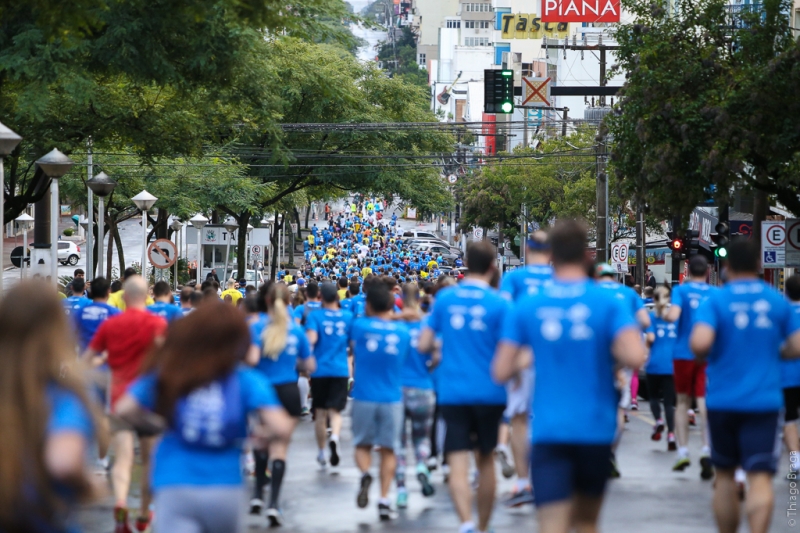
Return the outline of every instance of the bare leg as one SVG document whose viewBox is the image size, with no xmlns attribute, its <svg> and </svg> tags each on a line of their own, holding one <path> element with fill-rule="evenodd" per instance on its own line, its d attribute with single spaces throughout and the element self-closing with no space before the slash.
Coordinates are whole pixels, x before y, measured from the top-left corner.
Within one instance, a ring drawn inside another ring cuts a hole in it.
<svg viewBox="0 0 800 533">
<path fill-rule="evenodd" d="M 331 410 L 317 408 L 315 411 L 315 435 L 319 451 L 324 450 L 327 438 L 327 429 L 326 425 L 328 414 L 334 412 Z M 332 428 L 333 424 L 331 424 Z"/>
<path fill-rule="evenodd" d="M 368 472 L 370 468 L 371 464 L 371 446 L 357 446 L 355 452 L 355 461 L 358 468 L 362 474 Z"/>
<path fill-rule="evenodd" d="M 498 429 L 498 448 L 502 448 L 508 446 L 510 438 L 510 428 L 509 424 L 501 423 Z"/>
<path fill-rule="evenodd" d="M 480 454 L 477 458 L 477 464 L 479 472 L 479 483 L 477 491 L 478 525 L 479 531 L 487 531 L 492 514 L 495 500 L 496 484 L 495 467 L 492 452 L 486 455 Z"/>
<path fill-rule="evenodd" d="M 688 410 L 691 404 L 691 400 L 688 395 L 679 393 L 677 396 L 675 418 L 675 427 L 676 439 L 679 446 L 686 447 L 688 443 Z"/>
<path fill-rule="evenodd" d="M 454 506 L 461 523 L 467 522 L 471 520 L 471 502 L 472 496 L 468 476 L 470 461 L 469 460 L 470 452 L 465 451 L 447 453 L 447 461 L 450 468 L 449 482 L 449 486 Z"/>
<path fill-rule="evenodd" d="M 787 449 L 790 455 L 791 465 L 796 472 L 800 466 L 797 461 L 800 461 L 800 438 L 798 434 L 798 429 L 795 421 L 784 424 L 784 441 Z"/>
<path fill-rule="evenodd" d="M 748 472 L 747 476 L 749 488 L 747 493 L 746 506 L 746 511 L 751 533 L 767 533 L 769 529 L 774 505 L 774 495 L 771 474 L 764 472 Z"/>
<path fill-rule="evenodd" d="M 529 474 L 528 464 L 529 460 L 528 416 L 526 413 L 512 417 L 511 424 L 512 431 L 511 436 L 511 447 L 513 454 L 515 467 L 518 480 L 528 480 Z"/>
<path fill-rule="evenodd" d="M 544 505 L 537 508 L 537 514 L 540 533 L 568 533 L 571 527 L 573 502 L 569 501 L 557 502 Z"/>
<path fill-rule="evenodd" d="M 579 495 L 574 496 L 574 502 L 572 514 L 572 522 L 577 533 L 597 533 L 599 516 L 603 501 L 602 497 L 598 498 Z"/>
<path fill-rule="evenodd" d="M 144 437 L 139 439 L 140 445 L 140 451 L 142 470 L 140 478 L 140 516 L 145 518 L 149 517 L 149 507 L 152 500 L 152 496 L 150 488 L 151 468 L 151 463 L 152 453 L 157 441 L 157 437 Z"/>
<path fill-rule="evenodd" d="M 718 528 L 720 533 L 736 533 L 739 523 L 740 512 L 739 505 L 739 497 L 736 482 L 734 478 L 734 469 L 718 469 L 716 471 L 716 475 L 713 500 L 712 504 Z"/>
<path fill-rule="evenodd" d="M 697 407 L 697 424 L 700 426 L 702 443 L 703 447 L 708 447 L 708 438 L 707 415 L 706 402 L 704 397 L 696 397 Z"/>
<path fill-rule="evenodd" d="M 112 487 L 115 499 L 115 505 L 123 508 L 127 507 L 127 501 L 130 487 L 131 473 L 134 457 L 134 431 L 124 430 L 115 432 L 112 436 L 111 443 L 115 457 L 111 472 Z"/>
<path fill-rule="evenodd" d="M 333 409 L 328 409 L 327 414 L 330 422 L 331 434 L 339 436 L 341 432 L 342 422 L 342 416 L 340 412 Z"/>
<path fill-rule="evenodd" d="M 395 474 L 397 463 L 396 457 L 393 449 L 381 448 L 380 453 L 381 462 L 380 465 L 380 478 L 381 498 L 387 498 Z"/>
</svg>

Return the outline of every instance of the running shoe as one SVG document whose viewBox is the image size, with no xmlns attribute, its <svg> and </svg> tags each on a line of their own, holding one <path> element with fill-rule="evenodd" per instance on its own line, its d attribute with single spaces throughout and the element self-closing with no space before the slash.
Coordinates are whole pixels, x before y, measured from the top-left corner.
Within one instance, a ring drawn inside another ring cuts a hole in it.
<svg viewBox="0 0 800 533">
<path fill-rule="evenodd" d="M 113 513 L 115 524 L 114 533 L 133 533 L 128 523 L 128 509 L 121 507 L 114 507 Z"/>
<path fill-rule="evenodd" d="M 429 471 L 431 472 L 435 471 L 438 467 L 438 461 L 437 457 L 429 457 L 426 462 L 426 465 Z"/>
<path fill-rule="evenodd" d="M 330 456 L 330 462 L 331 466 L 338 466 L 340 459 L 339 455 L 337 451 L 337 441 L 333 440 L 329 440 Z"/>
<path fill-rule="evenodd" d="M 379 517 L 381 521 L 388 521 L 397 518 L 396 512 L 391 509 L 390 505 L 385 504 L 383 503 L 379 503 L 378 506 Z"/>
<path fill-rule="evenodd" d="M 700 458 L 701 473 L 700 475 L 702 480 L 709 480 L 713 478 L 714 474 L 714 470 L 709 456 L 704 456 Z"/>
<path fill-rule="evenodd" d="M 630 420 L 628 415 L 627 412 L 624 415 L 624 421 L 626 424 L 629 423 Z"/>
<path fill-rule="evenodd" d="M 667 447 L 668 451 L 677 451 L 677 446 L 675 437 L 673 433 L 668 433 L 667 442 L 668 446 Z"/>
<path fill-rule="evenodd" d="M 693 410 L 689 410 L 688 415 L 689 419 L 688 417 L 689 425 L 692 426 L 696 426 L 696 418 L 695 414 Z"/>
<path fill-rule="evenodd" d="M 310 409 L 307 407 L 302 407 L 301 410 L 300 416 L 303 417 L 310 415 Z"/>
<path fill-rule="evenodd" d="M 619 478 L 621 477 L 621 473 L 616 462 L 615 455 L 612 453 L 610 460 L 611 467 L 609 477 L 613 479 Z"/>
<path fill-rule="evenodd" d="M 430 482 L 430 473 L 424 463 L 419 463 L 417 466 L 417 477 L 422 487 L 422 493 L 424 497 L 428 497 L 432 496 L 436 492 L 433 486 Z"/>
<path fill-rule="evenodd" d="M 504 505 L 509 508 L 514 508 L 522 506 L 528 504 L 534 503 L 534 496 L 530 488 L 526 488 L 516 492 L 516 494 L 512 495 L 509 499 L 504 502 Z"/>
<path fill-rule="evenodd" d="M 272 507 L 267 510 L 267 517 L 271 528 L 281 527 L 284 523 L 284 519 L 281 511 L 274 507 Z"/>
<path fill-rule="evenodd" d="M 504 478 L 509 479 L 514 475 L 515 471 L 514 467 L 509 463 L 507 453 L 503 450 L 498 449 L 495 453 L 501 465 L 502 474 Z"/>
<path fill-rule="evenodd" d="M 366 508 L 369 502 L 369 489 L 372 482 L 372 476 L 368 473 L 364 473 L 361 479 L 360 488 L 357 497 L 357 504 L 359 508 Z"/>
<path fill-rule="evenodd" d="M 404 489 L 398 489 L 397 498 L 397 509 L 403 509 L 407 508 L 408 504 L 408 492 Z"/>
<path fill-rule="evenodd" d="M 322 453 L 321 450 L 316 459 L 318 464 L 321 468 L 325 468 L 327 465 L 327 461 L 325 457 L 323 451 Z"/>
<path fill-rule="evenodd" d="M 442 465 L 443 482 L 446 484 L 449 482 L 449 478 L 450 470 L 449 465 L 445 464 Z"/>
<path fill-rule="evenodd" d="M 691 462 L 688 457 L 679 457 L 675 463 L 672 468 L 673 471 L 678 471 L 682 472 L 683 471 L 690 466 Z"/>
<path fill-rule="evenodd" d="M 153 511 L 148 511 L 148 515 L 145 517 L 141 516 L 137 517 L 135 523 L 135 527 L 138 532 L 143 532 L 147 530 L 150 525 L 152 521 L 153 515 Z"/>
<path fill-rule="evenodd" d="M 253 497 L 250 501 L 250 511 L 249 511 L 251 515 L 260 515 L 264 507 L 264 503 L 262 499 Z"/>
<path fill-rule="evenodd" d="M 631 410 L 638 411 L 638 402 L 635 400 L 634 399 L 631 403 Z"/>
<path fill-rule="evenodd" d="M 653 441 L 661 441 L 662 432 L 664 431 L 664 423 L 660 420 L 654 425 L 653 432 L 650 439 Z"/>
</svg>

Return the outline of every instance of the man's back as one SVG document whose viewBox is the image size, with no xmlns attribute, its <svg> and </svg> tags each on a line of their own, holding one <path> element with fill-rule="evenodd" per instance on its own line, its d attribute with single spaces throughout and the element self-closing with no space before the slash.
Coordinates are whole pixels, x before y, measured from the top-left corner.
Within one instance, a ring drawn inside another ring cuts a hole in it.
<svg viewBox="0 0 800 533">
<path fill-rule="evenodd" d="M 713 293 L 717 289 L 704 282 L 688 281 L 675 288 L 671 296 L 671 303 L 681 309 L 681 313 L 678 322 L 678 339 L 675 348 L 674 359 L 693 359 L 694 357 L 689 347 L 689 340 L 695 320 L 695 316 L 702 303 L 706 301 Z"/>
<path fill-rule="evenodd" d="M 549 265 L 531 264 L 514 270 L 503 276 L 500 289 L 501 295 L 513 301 L 518 301 L 522 296 L 537 294 L 543 285 L 549 282 L 552 278 L 553 270 Z"/>
<path fill-rule="evenodd" d="M 85 349 L 90 342 L 101 325 L 109 318 L 117 315 L 122 312 L 104 302 L 91 302 L 76 311 L 73 315 L 78 332 L 78 339 L 81 350 Z"/>
</svg>

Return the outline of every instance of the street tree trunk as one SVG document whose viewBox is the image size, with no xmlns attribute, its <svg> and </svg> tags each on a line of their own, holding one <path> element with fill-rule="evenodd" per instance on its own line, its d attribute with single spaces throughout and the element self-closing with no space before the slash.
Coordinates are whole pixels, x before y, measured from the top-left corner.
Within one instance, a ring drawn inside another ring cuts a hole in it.
<svg viewBox="0 0 800 533">
<path fill-rule="evenodd" d="M 309 230 L 309 225 L 311 208 L 310 204 L 306 207 L 305 216 L 305 223 L 304 227 Z M 298 232 L 300 228 L 298 227 Z M 299 222 L 298 225 L 299 226 Z"/>
<path fill-rule="evenodd" d="M 247 211 L 240 216 L 235 218 L 239 225 L 237 241 L 237 279 L 244 278 L 247 265 L 247 229 L 251 215 Z"/>
</svg>

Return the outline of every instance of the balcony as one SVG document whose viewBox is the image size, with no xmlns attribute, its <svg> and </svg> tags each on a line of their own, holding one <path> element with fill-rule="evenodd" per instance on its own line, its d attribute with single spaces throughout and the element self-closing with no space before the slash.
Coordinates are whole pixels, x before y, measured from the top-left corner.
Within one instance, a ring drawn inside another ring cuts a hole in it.
<svg viewBox="0 0 800 533">
<path fill-rule="evenodd" d="M 727 27 L 731 29 L 740 29 L 748 27 L 748 21 L 754 20 L 753 15 L 760 15 L 761 21 L 765 20 L 766 14 L 763 10 L 763 4 L 759 3 L 753 3 L 751 4 L 734 4 L 725 6 L 726 18 L 728 22 Z"/>
</svg>

